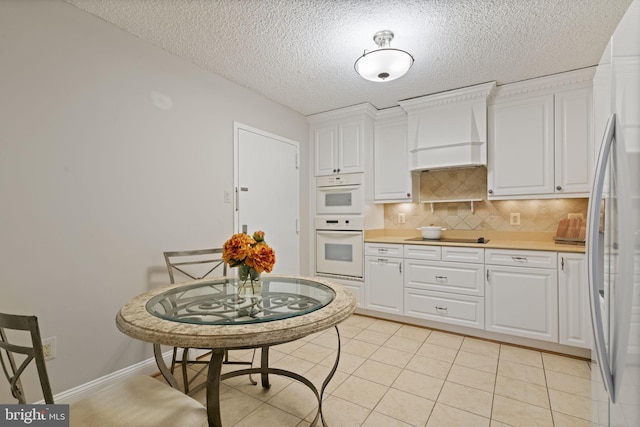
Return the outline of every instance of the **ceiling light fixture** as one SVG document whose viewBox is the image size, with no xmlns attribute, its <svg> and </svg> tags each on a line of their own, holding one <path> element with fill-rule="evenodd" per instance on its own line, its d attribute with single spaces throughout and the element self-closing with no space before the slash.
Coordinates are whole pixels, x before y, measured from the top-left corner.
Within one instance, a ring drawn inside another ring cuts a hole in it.
<svg viewBox="0 0 640 427">
<path fill-rule="evenodd" d="M 408 52 L 390 47 L 390 43 L 394 36 L 393 32 L 388 30 L 376 32 L 373 38 L 374 42 L 378 45 L 377 49 L 368 52 L 365 50 L 364 54 L 355 62 L 354 67 L 357 73 L 366 80 L 377 82 L 386 82 L 394 80 L 404 75 L 412 66 L 414 59 Z"/>
</svg>

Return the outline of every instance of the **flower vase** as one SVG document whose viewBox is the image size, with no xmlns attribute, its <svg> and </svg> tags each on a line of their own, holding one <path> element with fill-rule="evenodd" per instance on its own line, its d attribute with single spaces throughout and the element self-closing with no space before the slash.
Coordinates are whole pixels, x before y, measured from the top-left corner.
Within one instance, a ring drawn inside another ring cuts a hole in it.
<svg viewBox="0 0 640 427">
<path fill-rule="evenodd" d="M 238 294 L 241 295 L 260 294 L 261 292 L 262 282 L 261 275 L 254 269 L 243 264 L 239 267 L 238 274 Z"/>
</svg>

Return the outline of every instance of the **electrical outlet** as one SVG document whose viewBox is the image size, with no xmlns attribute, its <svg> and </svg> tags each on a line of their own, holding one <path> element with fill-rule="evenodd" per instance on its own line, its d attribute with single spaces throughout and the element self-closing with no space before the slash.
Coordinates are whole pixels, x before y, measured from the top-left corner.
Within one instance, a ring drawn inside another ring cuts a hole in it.
<svg viewBox="0 0 640 427">
<path fill-rule="evenodd" d="M 224 193 L 224 203 L 231 203 L 231 193 L 229 191 L 225 190 Z"/>
<path fill-rule="evenodd" d="M 56 358 L 57 345 L 57 341 L 55 336 L 53 337 L 49 337 L 42 340 L 43 351 L 45 360 L 51 360 Z"/>
<path fill-rule="evenodd" d="M 520 213 L 510 213 L 510 225 L 519 225 L 521 224 L 520 219 Z"/>
<path fill-rule="evenodd" d="M 405 213 L 399 213 L 398 216 L 398 223 L 400 224 L 404 224 L 406 220 L 405 215 Z"/>
<path fill-rule="evenodd" d="M 584 219 L 584 215 L 581 213 L 568 213 L 568 219 Z"/>
</svg>

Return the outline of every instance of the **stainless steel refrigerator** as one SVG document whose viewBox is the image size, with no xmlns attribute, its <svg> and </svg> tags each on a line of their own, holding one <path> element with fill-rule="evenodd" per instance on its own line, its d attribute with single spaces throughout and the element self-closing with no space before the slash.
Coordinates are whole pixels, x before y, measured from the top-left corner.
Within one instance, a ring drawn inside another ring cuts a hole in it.
<svg viewBox="0 0 640 427">
<path fill-rule="evenodd" d="M 640 0 L 635 0 L 630 6 L 610 40 L 594 77 L 594 112 L 596 136 L 602 136 L 588 211 L 587 252 L 590 301 L 594 340 L 592 367 L 592 425 L 635 427 L 640 426 Z"/>
</svg>

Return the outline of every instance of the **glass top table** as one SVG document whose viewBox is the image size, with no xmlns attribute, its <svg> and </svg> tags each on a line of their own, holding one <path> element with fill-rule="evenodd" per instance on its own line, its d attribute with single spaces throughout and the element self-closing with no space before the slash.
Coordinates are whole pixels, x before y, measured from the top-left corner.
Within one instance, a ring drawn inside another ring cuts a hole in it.
<svg viewBox="0 0 640 427">
<path fill-rule="evenodd" d="M 210 426 L 221 427 L 220 406 L 220 381 L 240 375 L 260 374 L 263 389 L 270 388 L 269 375 L 273 374 L 288 377 L 305 385 L 314 393 L 319 406 L 310 426 L 326 425 L 321 411 L 324 390 L 336 371 L 340 357 L 340 335 L 337 326 L 355 311 L 356 300 L 353 294 L 343 286 L 320 278 L 269 275 L 263 278 L 260 292 L 245 294 L 237 290 L 237 278 L 227 277 L 191 281 L 148 291 L 133 298 L 122 307 L 116 317 L 116 325 L 121 332 L 133 338 L 153 343 L 154 356 L 161 373 L 170 385 L 179 389 L 177 381 L 164 361 L 161 345 L 186 348 L 211 349 L 206 383 L 207 411 Z M 293 341 L 330 328 L 335 328 L 337 349 L 334 364 L 320 388 L 299 373 L 269 366 L 269 350 L 271 346 Z M 223 355 L 227 350 L 261 348 L 260 366 L 222 373 Z"/>
<path fill-rule="evenodd" d="M 303 315 L 319 309 L 332 302 L 336 295 L 332 288 L 321 283 L 293 277 L 281 277 L 277 278 L 265 277 L 262 281 L 259 292 L 252 293 L 238 292 L 238 278 L 222 278 L 170 289 L 151 298 L 145 306 L 149 313 L 162 319 L 177 322 L 206 325 L 244 324 L 266 322 Z"/>
</svg>

